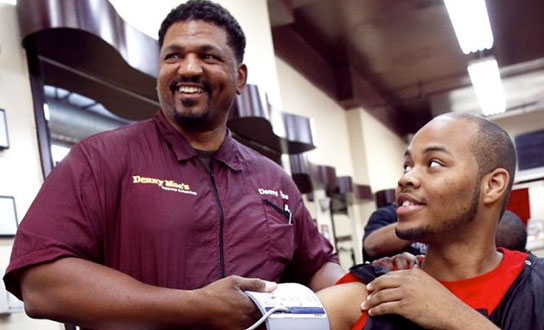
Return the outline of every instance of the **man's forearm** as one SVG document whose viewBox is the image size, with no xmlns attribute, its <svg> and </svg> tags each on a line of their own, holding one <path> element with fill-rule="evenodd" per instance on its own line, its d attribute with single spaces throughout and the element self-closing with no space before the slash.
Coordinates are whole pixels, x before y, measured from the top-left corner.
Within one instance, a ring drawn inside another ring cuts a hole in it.
<svg viewBox="0 0 544 330">
<path fill-rule="evenodd" d="M 323 289 L 331 286 L 335 284 L 345 273 L 342 269 L 339 264 L 332 262 L 326 262 L 312 277 L 310 280 L 309 286 L 312 290 L 316 292 Z"/>
<path fill-rule="evenodd" d="M 501 330 L 488 319 L 478 312 L 462 302 L 459 302 L 464 305 L 458 307 L 457 311 L 451 317 L 447 318 L 447 323 L 445 329 L 456 330 Z"/>
<path fill-rule="evenodd" d="M 363 244 L 365 251 L 373 258 L 378 258 L 386 256 L 391 256 L 403 251 L 410 246 L 411 242 L 406 240 L 400 239 L 395 232 L 396 223 L 393 223 L 378 229 L 369 234 L 364 241 Z"/>
<path fill-rule="evenodd" d="M 116 270 L 81 259 L 73 258 L 65 258 L 49 263 L 36 266 L 25 271 L 21 279 L 21 288 L 26 311 L 31 317 L 52 319 L 62 322 L 77 324 L 84 327 L 106 329 L 145 329 L 187 326 L 197 324 L 202 312 L 194 292 L 156 287 L 142 283 L 127 275 Z"/>
</svg>

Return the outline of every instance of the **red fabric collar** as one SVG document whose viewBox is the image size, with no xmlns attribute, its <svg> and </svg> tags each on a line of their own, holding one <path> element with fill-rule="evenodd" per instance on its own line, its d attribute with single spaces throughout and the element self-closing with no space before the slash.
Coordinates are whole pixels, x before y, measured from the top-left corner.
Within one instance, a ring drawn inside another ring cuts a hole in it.
<svg viewBox="0 0 544 330">
<path fill-rule="evenodd" d="M 527 253 L 498 248 L 498 251 L 503 253 L 504 257 L 499 266 L 495 269 L 485 274 L 472 278 L 456 281 L 445 281 L 441 283 L 459 298 L 474 309 L 483 309 L 487 310 L 488 315 L 491 315 L 503 299 L 506 293 L 523 269 L 527 258 Z"/>
</svg>

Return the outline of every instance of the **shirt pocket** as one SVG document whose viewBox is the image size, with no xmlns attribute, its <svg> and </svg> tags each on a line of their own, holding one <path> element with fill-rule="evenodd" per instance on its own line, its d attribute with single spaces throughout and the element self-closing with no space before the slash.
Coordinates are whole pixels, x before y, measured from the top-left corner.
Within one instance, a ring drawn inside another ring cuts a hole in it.
<svg viewBox="0 0 544 330">
<path fill-rule="evenodd" d="M 269 256 L 271 260 L 286 264 L 291 262 L 294 252 L 294 228 L 292 224 L 292 217 L 290 211 L 267 199 L 262 199 L 262 203 L 266 217 L 268 227 L 269 243 Z"/>
</svg>

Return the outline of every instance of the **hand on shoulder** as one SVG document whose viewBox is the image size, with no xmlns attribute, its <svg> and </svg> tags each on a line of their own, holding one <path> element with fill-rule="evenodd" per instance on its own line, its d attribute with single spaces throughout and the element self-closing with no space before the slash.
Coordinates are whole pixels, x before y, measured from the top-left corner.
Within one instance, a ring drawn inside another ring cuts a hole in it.
<svg viewBox="0 0 544 330">
<path fill-rule="evenodd" d="M 497 329 L 492 323 L 458 298 L 439 282 L 417 266 L 408 270 L 392 271 L 382 276 L 377 278 L 366 286 L 369 294 L 361 307 L 363 311 L 368 311 L 370 316 L 377 316 L 389 314 L 400 315 L 425 328 L 430 329 Z"/>
<path fill-rule="evenodd" d="M 417 265 L 419 266 L 420 264 L 417 256 L 407 252 L 403 252 L 392 257 L 384 257 L 373 261 L 372 263 L 383 267 L 391 271 L 402 270 L 410 269 Z"/>
</svg>

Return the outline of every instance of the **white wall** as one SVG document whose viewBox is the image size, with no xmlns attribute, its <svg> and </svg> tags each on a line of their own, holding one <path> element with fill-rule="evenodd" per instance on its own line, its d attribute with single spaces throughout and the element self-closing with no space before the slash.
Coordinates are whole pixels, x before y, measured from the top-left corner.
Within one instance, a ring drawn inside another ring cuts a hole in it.
<svg viewBox="0 0 544 330">
<path fill-rule="evenodd" d="M 308 160 L 315 164 L 333 166 L 336 170 L 337 177 L 346 175 L 354 177 L 353 162 L 351 155 L 349 129 L 346 111 L 333 100 L 311 83 L 302 75 L 281 59 L 276 58 L 276 64 L 281 96 L 281 101 L 283 105 L 282 111 L 307 117 L 312 120 L 313 141 L 317 148 L 307 153 Z M 342 215 L 335 214 L 333 218 L 337 237 L 352 234 L 351 221 L 358 221 L 354 219 L 349 219 Z M 321 231 L 322 226 L 328 227 L 332 236 L 332 224 L 330 212 L 317 212 L 315 219 Z M 314 191 L 315 203 L 306 203 L 308 208 L 320 210 L 319 199 L 324 199 L 320 202 L 326 202 L 325 191 Z M 339 251 L 340 263 L 346 271 L 351 265 L 350 253 Z M 341 246 L 350 249 L 352 244 L 345 241 Z M 359 240 L 356 234 L 352 236 L 355 241 Z M 330 242 L 334 243 L 335 239 L 332 237 Z M 360 249 L 355 246 L 355 250 Z"/>
<path fill-rule="evenodd" d="M 407 143 L 377 120 L 362 108 L 348 110 L 349 131 L 351 146 L 351 155 L 354 160 L 353 164 L 356 182 L 369 184 L 373 192 L 395 188 L 402 172 L 403 158 Z M 369 217 L 376 208 L 374 202 L 365 201 L 352 206 L 349 211 L 350 217 L 358 220 L 351 223 L 351 230 L 355 239 L 354 244 L 357 262 L 362 262 L 362 240 L 364 229 Z"/>
<path fill-rule="evenodd" d="M 307 154 L 309 159 L 312 163 L 334 166 L 338 175 L 350 175 L 356 183 L 370 185 L 374 191 L 385 189 L 394 188 L 402 171 L 403 155 L 406 147 L 406 143 L 374 118 L 362 108 L 358 108 L 347 111 L 312 84 L 304 77 L 281 59 L 276 58 L 280 90 L 284 111 L 310 117 L 313 121 L 314 144 L 318 147 Z M 361 248 L 361 243 L 365 225 L 369 216 L 375 209 L 374 201 L 351 205 L 348 210 L 349 221 L 343 216 L 335 216 L 336 230 L 339 236 L 351 233 L 357 262 L 362 261 Z"/>
<path fill-rule="evenodd" d="M 353 176 L 353 170 L 348 131 L 348 125 L 345 110 L 285 62 L 276 57 L 277 74 L 279 82 L 283 111 L 308 117 L 313 120 L 313 134 L 314 144 L 317 148 L 307 153 L 308 158 L 312 163 L 331 166 L 335 167 L 337 176 L 348 175 Z"/>
<path fill-rule="evenodd" d="M 529 200 L 531 201 L 530 206 L 530 210 L 531 218 L 544 220 L 544 207 L 543 203 L 544 199 L 544 183 L 540 180 L 540 186 L 533 187 L 529 189 Z"/>
<path fill-rule="evenodd" d="M 369 181 L 373 191 L 374 192 L 381 190 L 395 188 L 402 173 L 404 158 L 404 153 L 407 147 L 407 143 L 402 139 L 365 111 L 360 111 L 363 128 L 363 136 L 366 149 L 366 159 L 369 177 Z"/>
<path fill-rule="evenodd" d="M 5 109 L 6 113 L 10 145 L 9 149 L 0 152 L 0 195 L 6 195 L 15 196 L 17 207 L 17 212 L 20 218 L 24 214 L 32 201 L 42 182 L 41 167 L 37 142 L 32 100 L 25 55 L 20 43 L 20 39 L 16 17 L 15 6 L 0 4 L 0 108 Z"/>
<path fill-rule="evenodd" d="M 399 137 L 378 121 L 362 108 L 355 108 L 347 112 L 351 145 L 351 154 L 354 161 L 354 178 L 356 182 L 364 183 L 370 185 L 373 192 L 381 190 L 394 188 L 402 172 L 403 157 L 407 144 Z M 362 262 L 362 239 L 364 232 L 364 227 L 372 213 L 376 208 L 374 201 L 364 201 L 352 206 L 348 211 L 351 218 L 357 219 L 352 225 L 352 231 L 357 239 L 354 243 L 356 249 L 356 258 L 358 262 Z"/>
<path fill-rule="evenodd" d="M 20 43 L 20 37 L 15 6 L 0 3 L 0 108 L 6 109 L 10 146 L 8 150 L 0 151 L 0 195 L 15 196 L 17 214 L 20 221 L 28 209 L 42 182 L 41 168 L 31 94 L 25 55 Z M 9 316 L 0 317 L 0 328 L 7 330 L 44 329 L 60 329 L 60 325 L 54 322 L 41 320 L 32 320 L 23 313 L 19 313 Z M 0 263 L 3 268 L 7 268 L 13 239 L 0 239 Z"/>
</svg>

